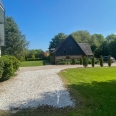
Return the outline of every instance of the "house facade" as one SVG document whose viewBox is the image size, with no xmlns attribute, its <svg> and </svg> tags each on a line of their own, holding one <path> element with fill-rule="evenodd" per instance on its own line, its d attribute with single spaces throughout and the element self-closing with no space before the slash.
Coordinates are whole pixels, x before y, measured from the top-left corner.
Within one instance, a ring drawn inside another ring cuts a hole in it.
<svg viewBox="0 0 116 116">
<path fill-rule="evenodd" d="M 79 59 L 84 56 L 86 55 L 87 56 L 92 56 L 93 54 L 90 47 L 88 43 L 77 43 L 73 37 L 71 36 L 73 35 L 69 35 L 58 47 L 54 49 L 52 47 L 52 51 L 50 52 L 53 59 L 54 59 L 54 63 L 57 64 L 57 62 L 64 58 L 66 59 L 70 59 L 74 57 L 75 59 Z"/>
</svg>

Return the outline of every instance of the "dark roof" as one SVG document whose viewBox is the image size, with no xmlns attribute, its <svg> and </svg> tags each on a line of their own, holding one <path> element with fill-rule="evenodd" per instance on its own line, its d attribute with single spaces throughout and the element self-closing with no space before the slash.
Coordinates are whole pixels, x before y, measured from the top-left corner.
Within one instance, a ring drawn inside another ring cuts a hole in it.
<svg viewBox="0 0 116 116">
<path fill-rule="evenodd" d="M 86 55 L 93 55 L 93 54 L 91 50 L 90 45 L 87 43 L 77 43 L 83 51 L 85 54 Z"/>
<path fill-rule="evenodd" d="M 63 44 L 70 36 L 77 44 L 77 46 L 78 44 L 81 49 L 85 54 L 86 55 L 93 55 L 92 51 L 89 44 L 87 43 L 77 43 L 74 38 L 73 38 L 71 34 L 65 39 L 65 40 L 60 43 L 52 53 L 56 52 Z"/>
</svg>

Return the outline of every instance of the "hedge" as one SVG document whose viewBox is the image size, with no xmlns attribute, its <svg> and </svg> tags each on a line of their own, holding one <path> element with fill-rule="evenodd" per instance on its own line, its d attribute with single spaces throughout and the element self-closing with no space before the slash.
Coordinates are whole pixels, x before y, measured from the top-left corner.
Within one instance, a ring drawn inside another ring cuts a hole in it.
<svg viewBox="0 0 116 116">
<path fill-rule="evenodd" d="M 18 69 L 20 65 L 20 62 L 16 57 L 12 56 L 4 55 L 6 56 L 2 56 L 0 59 L 0 64 L 1 64 L 0 68 L 1 72 L 0 70 L 1 74 L 1 81 L 3 81 L 9 79 Z"/>
</svg>

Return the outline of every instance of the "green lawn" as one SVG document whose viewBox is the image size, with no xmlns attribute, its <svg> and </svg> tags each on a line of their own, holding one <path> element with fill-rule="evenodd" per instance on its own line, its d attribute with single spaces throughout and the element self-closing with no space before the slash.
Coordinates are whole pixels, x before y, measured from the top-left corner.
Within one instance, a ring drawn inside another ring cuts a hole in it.
<svg viewBox="0 0 116 116">
<path fill-rule="evenodd" d="M 25 61 L 21 62 L 21 67 L 25 67 L 36 66 L 43 66 L 44 65 L 44 61 L 40 60 L 42 61 Z"/>
<path fill-rule="evenodd" d="M 116 114 L 116 67 L 106 68 L 108 67 L 101 68 L 101 67 L 99 68 L 86 68 L 68 69 L 63 71 L 59 73 L 66 84 L 67 82 L 67 86 L 72 96 L 76 99 L 77 103 L 76 107 L 72 114 L 78 115 L 81 116 L 115 116 Z"/>
</svg>

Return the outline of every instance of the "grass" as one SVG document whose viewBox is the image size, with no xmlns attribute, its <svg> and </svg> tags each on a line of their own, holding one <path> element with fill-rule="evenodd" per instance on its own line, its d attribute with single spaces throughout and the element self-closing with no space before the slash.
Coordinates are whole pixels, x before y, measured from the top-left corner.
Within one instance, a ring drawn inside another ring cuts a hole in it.
<svg viewBox="0 0 116 116">
<path fill-rule="evenodd" d="M 105 68 L 90 68 L 68 69 L 61 72 L 60 73 L 60 74 L 62 78 L 67 84 L 67 86 L 72 96 L 76 99 L 77 103 L 75 110 L 73 113 L 77 115 L 86 116 L 115 116 L 116 114 L 116 67 L 112 67 L 108 68 L 107 67 Z"/>
<path fill-rule="evenodd" d="M 45 60 L 41 60 L 39 61 L 25 61 L 21 62 L 21 67 L 26 67 L 37 66 L 41 66 L 45 65 L 46 60 L 45 62 Z"/>
<path fill-rule="evenodd" d="M 97 68 L 79 68 L 62 70 L 59 74 L 64 82 L 65 82 L 66 86 L 71 94 L 72 98 L 75 99 L 75 103 L 76 103 L 74 108 L 68 108 L 58 109 L 48 106 L 42 106 L 37 108 L 33 108 L 25 109 L 20 111 L 15 114 L 10 115 L 13 116 L 115 116 L 116 114 L 116 67 L 101 67 Z"/>
</svg>

